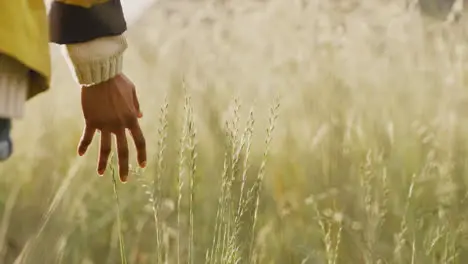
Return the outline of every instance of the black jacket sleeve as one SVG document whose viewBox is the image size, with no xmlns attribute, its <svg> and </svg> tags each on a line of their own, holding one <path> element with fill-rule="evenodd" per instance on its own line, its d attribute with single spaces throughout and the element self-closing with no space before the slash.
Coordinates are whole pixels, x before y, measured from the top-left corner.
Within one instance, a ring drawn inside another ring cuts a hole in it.
<svg viewBox="0 0 468 264">
<path fill-rule="evenodd" d="M 85 42 L 102 37 L 119 35 L 126 31 L 127 27 L 120 0 L 110 0 L 104 3 L 92 6 L 88 8 L 67 4 L 55 1 L 52 3 L 49 15 L 49 23 L 50 41 L 59 44 L 71 44 Z"/>
</svg>

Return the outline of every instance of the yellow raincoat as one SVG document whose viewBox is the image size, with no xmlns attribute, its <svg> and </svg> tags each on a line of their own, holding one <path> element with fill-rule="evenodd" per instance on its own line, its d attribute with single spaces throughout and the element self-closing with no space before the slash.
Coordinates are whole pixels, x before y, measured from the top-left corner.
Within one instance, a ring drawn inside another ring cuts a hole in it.
<svg viewBox="0 0 468 264">
<path fill-rule="evenodd" d="M 48 89 L 51 77 L 51 66 L 49 48 L 49 28 L 47 16 L 46 7 L 44 0 L 0 0 L 0 52 L 16 59 L 28 67 L 31 71 L 28 92 L 28 99 Z M 96 5 L 105 4 L 106 0 L 55 0 L 61 4 L 77 6 L 85 8 L 91 8 Z"/>
</svg>

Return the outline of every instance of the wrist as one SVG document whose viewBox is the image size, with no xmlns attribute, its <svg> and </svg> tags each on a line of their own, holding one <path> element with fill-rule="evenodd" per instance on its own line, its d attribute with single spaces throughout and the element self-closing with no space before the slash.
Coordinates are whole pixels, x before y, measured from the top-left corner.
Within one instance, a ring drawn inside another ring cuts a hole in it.
<svg viewBox="0 0 468 264">
<path fill-rule="evenodd" d="M 114 77 L 122 72 L 123 54 L 127 47 L 126 38 L 122 35 L 118 36 L 101 38 L 86 42 L 77 44 L 70 44 L 65 46 L 67 55 L 77 81 L 81 85 L 88 86 L 106 81 Z"/>
</svg>

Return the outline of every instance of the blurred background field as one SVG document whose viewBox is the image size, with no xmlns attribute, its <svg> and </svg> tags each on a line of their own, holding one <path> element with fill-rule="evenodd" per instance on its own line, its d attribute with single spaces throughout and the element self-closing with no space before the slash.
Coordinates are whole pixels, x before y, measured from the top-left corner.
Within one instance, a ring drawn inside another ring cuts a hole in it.
<svg viewBox="0 0 468 264">
<path fill-rule="evenodd" d="M 127 263 L 382 263 L 466 263 L 468 259 L 468 179 L 467 175 L 468 141 L 468 35 L 465 17 L 449 24 L 421 14 L 416 6 L 395 0 L 337 1 L 254 1 L 158 1 L 128 31 L 129 50 L 126 55 L 125 71 L 136 84 L 145 116 L 142 121 L 151 160 L 145 170 L 136 170 L 127 184 L 116 183 L 119 203 L 115 199 L 111 169 L 101 178 L 95 173 L 98 137 L 86 157 L 77 157 L 76 150 L 82 127 L 79 92 L 61 56 L 54 47 L 54 79 L 51 91 L 29 102 L 25 119 L 15 123 L 14 134 L 16 144 L 15 157 L 0 166 L 0 263 L 21 263 L 112 264 L 127 259 Z M 125 250 L 120 249 L 119 236 L 125 243 Z"/>
</svg>

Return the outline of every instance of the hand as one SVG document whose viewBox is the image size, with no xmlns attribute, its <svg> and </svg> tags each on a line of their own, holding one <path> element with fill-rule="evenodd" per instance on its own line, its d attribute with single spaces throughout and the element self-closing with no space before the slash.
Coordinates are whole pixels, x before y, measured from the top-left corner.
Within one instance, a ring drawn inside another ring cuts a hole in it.
<svg viewBox="0 0 468 264">
<path fill-rule="evenodd" d="M 109 80 L 101 83 L 86 87 L 82 87 L 81 93 L 82 107 L 85 123 L 85 128 L 78 147 L 78 154 L 81 156 L 85 154 L 92 141 L 95 131 L 101 131 L 100 152 L 97 169 L 99 175 L 103 175 L 106 169 L 108 160 L 111 150 L 111 134 L 115 134 L 118 156 L 120 181 L 126 182 L 129 172 L 128 158 L 129 154 L 126 133 L 126 129 L 129 130 L 133 138 L 137 152 L 138 163 L 142 168 L 146 166 L 146 145 L 144 136 L 138 122 L 138 118 L 142 117 L 139 104 L 134 85 L 125 75 L 120 74 Z"/>
</svg>

